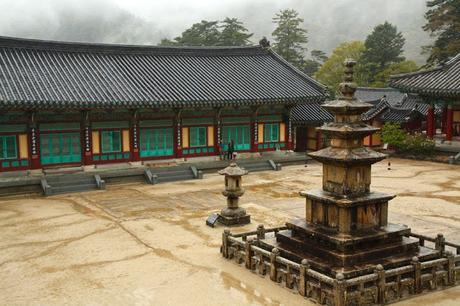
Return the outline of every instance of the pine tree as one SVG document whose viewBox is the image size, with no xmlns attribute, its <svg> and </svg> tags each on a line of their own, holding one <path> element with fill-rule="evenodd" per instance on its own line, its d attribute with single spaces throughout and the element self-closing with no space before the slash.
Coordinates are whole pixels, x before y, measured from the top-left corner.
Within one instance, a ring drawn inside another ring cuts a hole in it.
<svg viewBox="0 0 460 306">
<path fill-rule="evenodd" d="M 272 20 L 277 25 L 275 30 L 271 33 L 274 38 L 274 51 L 276 52 L 286 60 L 295 65 L 300 67 L 304 59 L 304 54 L 306 50 L 304 46 L 308 41 L 307 34 L 307 30 L 303 29 L 301 26 L 304 21 L 295 10 L 289 9 L 279 11 Z"/>
<path fill-rule="evenodd" d="M 460 0 L 433 0 L 427 2 L 428 11 L 426 12 L 425 17 L 427 20 L 427 24 L 422 28 L 426 31 L 430 32 L 431 36 L 436 37 L 436 39 L 433 45 L 425 47 L 425 51 L 429 52 L 428 64 L 434 64 L 443 62 L 459 53 L 460 53 Z"/>
<path fill-rule="evenodd" d="M 185 46 L 214 46 L 218 45 L 221 34 L 218 27 L 218 21 L 209 21 L 203 20 L 199 23 L 195 23 L 189 28 L 182 32 L 181 36 L 174 38 L 174 40 L 162 39 L 159 45 L 168 46 L 174 45 Z"/>
<path fill-rule="evenodd" d="M 371 34 L 367 36 L 365 43 L 365 50 L 362 59 L 369 72 L 369 76 L 368 78 L 370 82 L 374 82 L 375 75 L 379 74 L 392 64 L 400 62 L 404 60 L 404 57 L 402 56 L 405 40 L 401 32 L 398 32 L 397 27 L 387 22 L 376 26 Z"/>
<path fill-rule="evenodd" d="M 244 27 L 243 23 L 236 18 L 232 18 L 226 17 L 221 23 L 219 27 L 221 30 L 221 32 L 218 44 L 222 46 L 245 46 L 250 44 L 249 38 L 253 36 L 253 33 L 248 33 L 248 29 Z"/>
<path fill-rule="evenodd" d="M 387 22 L 386 22 L 375 27 L 370 35 L 367 36 L 365 43 L 366 50 L 363 55 L 363 60 L 369 63 L 373 63 L 377 64 L 379 69 L 383 70 L 392 64 L 403 61 L 404 57 L 402 56 L 405 40 L 401 32 L 398 32 L 397 27 Z"/>
</svg>

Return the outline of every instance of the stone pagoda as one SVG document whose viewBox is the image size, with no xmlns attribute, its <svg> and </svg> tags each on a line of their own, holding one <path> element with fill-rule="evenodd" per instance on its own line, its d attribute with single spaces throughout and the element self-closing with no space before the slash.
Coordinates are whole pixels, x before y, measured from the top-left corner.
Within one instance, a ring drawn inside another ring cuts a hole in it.
<svg viewBox="0 0 460 306">
<path fill-rule="evenodd" d="M 388 223 L 388 202 L 395 196 L 370 190 L 371 176 L 371 165 L 386 158 L 384 154 L 377 152 L 363 146 L 363 138 L 379 130 L 366 124 L 361 121 L 361 115 L 373 106 L 357 100 L 354 96 L 357 86 L 353 79 L 354 60 L 346 60 L 344 81 L 340 85 L 341 97 L 322 106 L 334 115 L 334 121 L 318 129 L 331 140 L 330 147 L 308 154 L 313 158 L 323 164 L 323 189 L 299 192 L 306 198 L 306 217 L 286 223 L 287 229 L 276 234 L 276 246 L 288 257 L 298 261 L 306 258 L 319 270 L 330 275 L 340 272 L 347 278 L 366 272 L 367 268 L 376 264 L 387 266 L 410 262 L 411 258 L 419 252 L 418 240 L 406 237 L 411 232 L 407 226 Z M 427 252 L 427 256 L 436 255 L 432 252 Z"/>
<path fill-rule="evenodd" d="M 300 295 L 311 298 L 321 304 L 341 306 L 346 305 L 363 305 L 384 304 L 402 299 L 410 295 L 419 294 L 425 291 L 455 285 L 460 279 L 460 245 L 445 241 L 441 233 L 436 238 L 415 234 L 407 226 L 388 223 L 388 202 L 395 196 L 370 190 L 372 164 L 384 159 L 385 155 L 363 146 L 363 138 L 379 130 L 361 122 L 361 114 L 373 106 L 357 100 L 354 96 L 357 86 L 353 81 L 354 60 L 346 60 L 344 82 L 340 84 L 340 99 L 326 103 L 322 106 L 334 115 L 334 121 L 319 128 L 331 141 L 331 146 L 309 155 L 323 164 L 323 189 L 299 192 L 306 200 L 306 212 L 304 217 L 287 222 L 285 226 L 266 229 L 261 224 L 256 231 L 233 234 L 227 229 L 223 232 L 221 252 L 223 257 L 245 263 L 246 268 L 264 275 L 268 274 L 273 282 L 283 282 L 287 288 L 297 289 Z M 455 256 L 446 246 L 456 249 Z M 428 240 L 434 247 L 425 246 Z"/>
</svg>

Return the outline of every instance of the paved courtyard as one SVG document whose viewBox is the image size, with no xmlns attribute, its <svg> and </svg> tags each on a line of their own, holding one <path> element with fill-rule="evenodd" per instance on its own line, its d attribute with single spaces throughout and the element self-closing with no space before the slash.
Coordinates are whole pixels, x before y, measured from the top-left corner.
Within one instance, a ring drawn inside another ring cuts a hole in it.
<svg viewBox="0 0 460 306">
<path fill-rule="evenodd" d="M 298 295 L 223 258 L 218 254 L 223 227 L 211 228 L 205 226 L 205 217 L 225 206 L 225 200 L 221 193 L 224 179 L 218 175 L 206 175 L 206 179 L 157 185 L 135 184 L 108 186 L 107 190 L 50 197 L 31 197 L 0 200 L 0 305 L 261 305 L 311 305 Z M 372 189 L 399 195 L 390 203 L 389 216 L 391 222 L 408 224 L 414 232 L 434 236 L 441 231 L 447 239 L 460 244 L 460 166 L 391 159 L 391 170 L 387 170 L 387 160 L 374 166 Z M 279 172 L 261 172 L 248 175 L 242 181 L 247 190 L 240 202 L 252 216 L 253 223 L 233 231 L 254 230 L 260 222 L 267 226 L 281 226 L 288 218 L 304 215 L 304 199 L 298 196 L 299 190 L 321 187 L 321 169 L 318 163 L 306 166 L 288 166 Z M 460 298 L 460 287 L 402 302 L 401 305 L 458 305 Z"/>
</svg>

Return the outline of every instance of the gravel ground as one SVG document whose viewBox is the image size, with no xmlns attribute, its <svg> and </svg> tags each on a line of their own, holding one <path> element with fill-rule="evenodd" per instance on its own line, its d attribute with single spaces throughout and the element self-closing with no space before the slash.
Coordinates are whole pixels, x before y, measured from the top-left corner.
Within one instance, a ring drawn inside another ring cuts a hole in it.
<svg viewBox="0 0 460 306">
<path fill-rule="evenodd" d="M 0 305 L 307 305 L 311 303 L 298 295 L 223 258 L 218 254 L 223 227 L 210 228 L 204 225 L 206 217 L 224 206 L 225 200 L 222 195 L 223 177 L 216 175 L 206 175 L 206 179 L 157 185 L 133 184 L 109 186 L 107 190 L 48 197 L 4 199 L 0 201 Z M 460 166 L 398 159 L 391 159 L 391 170 L 387 170 L 387 161 L 374 165 L 372 189 L 398 195 L 390 204 L 389 222 L 408 224 L 414 232 L 434 236 L 441 231 L 449 241 L 460 243 Z M 231 231 L 237 232 L 255 229 L 257 225 L 280 226 L 290 218 L 304 215 L 304 199 L 298 196 L 299 191 L 321 187 L 321 169 L 318 163 L 306 166 L 288 166 L 279 172 L 261 172 L 248 175 L 243 183 L 247 190 L 240 202 L 252 216 L 253 223 Z M 400 303 L 402 305 L 458 305 L 460 301 L 460 286 Z"/>
</svg>

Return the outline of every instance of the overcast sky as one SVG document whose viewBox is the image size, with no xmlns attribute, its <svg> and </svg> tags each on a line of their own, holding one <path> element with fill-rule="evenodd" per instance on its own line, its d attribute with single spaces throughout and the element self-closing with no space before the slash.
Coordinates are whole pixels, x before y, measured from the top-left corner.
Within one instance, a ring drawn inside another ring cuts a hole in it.
<svg viewBox="0 0 460 306">
<path fill-rule="evenodd" d="M 271 18 L 281 9 L 292 8 L 297 10 L 305 21 L 304 25 L 309 33 L 308 50 L 320 49 L 329 53 L 340 42 L 352 40 L 364 40 L 374 26 L 387 20 L 398 26 L 406 38 L 406 56 L 421 62 L 425 58 L 420 55 L 420 46 L 430 43 L 429 36 L 420 28 L 425 22 L 423 15 L 426 9 L 424 0 L 0 0 L 0 35 L 45 39 L 76 41 L 147 44 L 157 44 L 162 37 L 173 38 L 181 33 L 184 29 L 201 20 L 221 20 L 227 17 L 236 17 L 243 21 L 249 30 L 254 33 L 255 43 L 263 36 L 269 37 L 274 28 Z"/>
</svg>

